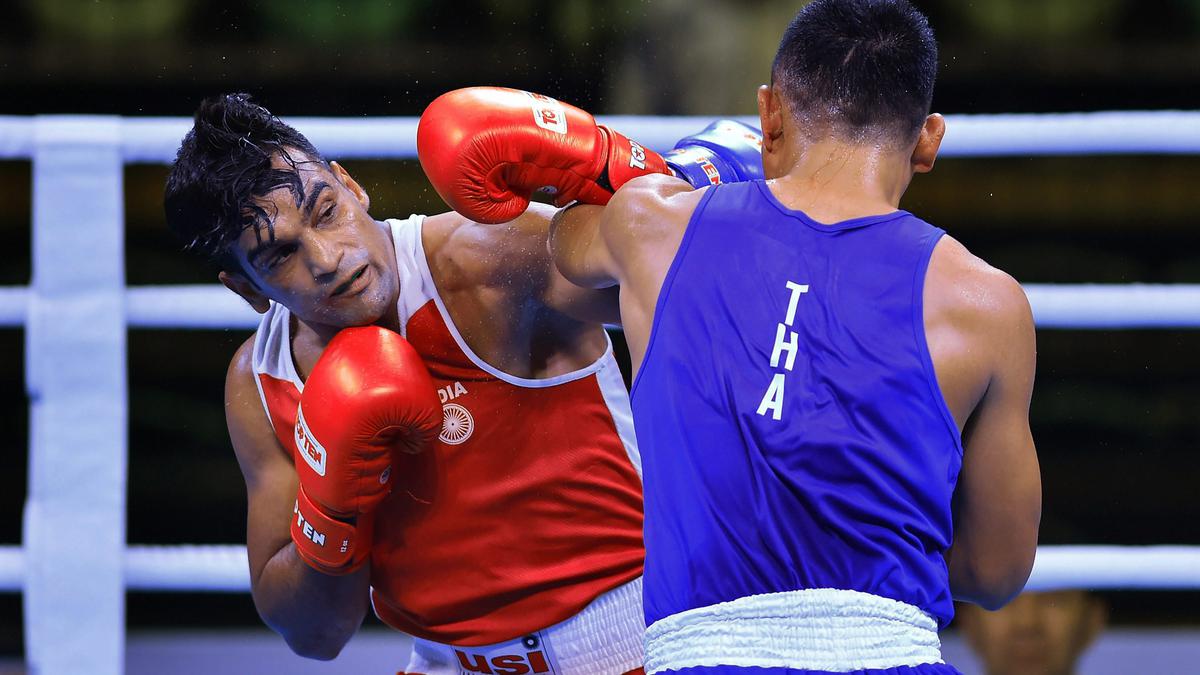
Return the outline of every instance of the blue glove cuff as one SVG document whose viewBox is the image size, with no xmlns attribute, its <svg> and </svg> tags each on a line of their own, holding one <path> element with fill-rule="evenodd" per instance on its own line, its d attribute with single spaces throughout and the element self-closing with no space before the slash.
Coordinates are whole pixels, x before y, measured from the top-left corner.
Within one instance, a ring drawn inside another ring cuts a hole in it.
<svg viewBox="0 0 1200 675">
<path fill-rule="evenodd" d="M 718 155 L 708 148 L 696 146 L 692 147 L 675 149 L 664 155 L 667 165 L 695 188 L 737 181 L 737 172 Z"/>
<path fill-rule="evenodd" d="M 663 155 L 669 166 L 696 188 L 712 184 L 745 181 L 763 178 L 761 154 L 761 133 L 754 127 L 732 120 L 720 120 L 713 123 L 697 134 L 683 138 L 675 145 L 675 149 Z"/>
</svg>

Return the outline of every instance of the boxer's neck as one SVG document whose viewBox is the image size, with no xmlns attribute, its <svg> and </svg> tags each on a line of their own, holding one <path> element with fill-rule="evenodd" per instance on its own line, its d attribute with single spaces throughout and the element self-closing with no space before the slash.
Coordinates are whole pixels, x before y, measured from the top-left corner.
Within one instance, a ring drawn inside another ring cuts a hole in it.
<svg viewBox="0 0 1200 675">
<path fill-rule="evenodd" d="M 769 182 L 770 189 L 784 206 L 802 211 L 819 222 L 832 223 L 859 217 L 888 213 L 896 210 L 913 174 L 908 152 L 883 148 L 870 144 L 850 144 L 830 139 L 822 141 L 797 144 L 792 154 L 791 168 L 778 178 Z"/>
</svg>

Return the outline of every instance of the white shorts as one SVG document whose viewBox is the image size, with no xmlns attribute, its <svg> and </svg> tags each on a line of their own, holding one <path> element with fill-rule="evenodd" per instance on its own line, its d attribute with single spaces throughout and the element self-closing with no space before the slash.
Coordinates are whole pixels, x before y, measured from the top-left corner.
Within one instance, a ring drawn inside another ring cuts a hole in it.
<svg viewBox="0 0 1200 675">
<path fill-rule="evenodd" d="M 640 577 L 598 597 L 572 618 L 535 632 L 498 644 L 470 647 L 455 646 L 414 638 L 412 655 L 404 672 L 408 675 L 472 675 L 477 674 L 508 675 L 618 675 L 643 668 L 644 615 L 642 608 L 642 581 Z"/>
</svg>

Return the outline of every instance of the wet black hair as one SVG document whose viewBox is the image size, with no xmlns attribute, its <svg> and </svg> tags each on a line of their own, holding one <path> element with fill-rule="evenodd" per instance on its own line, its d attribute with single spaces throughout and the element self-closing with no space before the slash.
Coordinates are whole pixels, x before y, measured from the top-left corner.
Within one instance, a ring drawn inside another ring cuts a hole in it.
<svg viewBox="0 0 1200 675">
<path fill-rule="evenodd" d="M 320 154 L 304 136 L 243 93 L 218 96 L 204 100 L 195 113 L 193 128 L 184 137 L 165 185 L 164 206 L 167 224 L 187 249 L 205 256 L 226 271 L 242 271 L 241 266 L 232 251 L 232 245 L 246 228 L 253 227 L 260 242 L 263 238 L 262 230 L 267 229 L 267 240 L 273 238 L 273 217 L 258 200 L 274 190 L 282 188 L 290 191 L 298 206 L 304 201 L 303 185 L 297 169 L 297 164 L 313 161 L 328 165 Z M 280 157 L 289 168 L 272 167 L 274 157 Z"/>
<path fill-rule="evenodd" d="M 930 110 L 937 67 L 937 44 L 927 20 L 908 0 L 815 0 L 797 13 L 785 31 L 772 66 L 772 83 L 779 87 L 792 112 L 803 127 L 827 125 L 840 137 L 854 141 L 890 141 L 901 144 L 914 142 Z"/>
</svg>

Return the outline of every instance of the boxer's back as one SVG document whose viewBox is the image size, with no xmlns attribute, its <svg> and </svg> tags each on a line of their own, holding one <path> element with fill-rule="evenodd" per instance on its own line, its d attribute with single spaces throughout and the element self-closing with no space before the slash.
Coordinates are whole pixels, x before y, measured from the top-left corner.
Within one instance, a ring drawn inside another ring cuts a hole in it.
<svg viewBox="0 0 1200 675">
<path fill-rule="evenodd" d="M 859 591 L 914 605 L 944 625 L 953 613 L 943 554 L 952 539 L 950 501 L 961 464 L 961 440 L 937 385 L 922 322 L 922 285 L 932 249 L 944 233 L 903 211 L 824 226 L 780 205 L 763 182 L 719 185 L 700 201 L 660 293 L 651 336 L 633 391 L 633 406 L 645 468 L 647 566 L 645 603 L 648 623 L 682 611 L 757 594 L 822 587 Z"/>
</svg>

